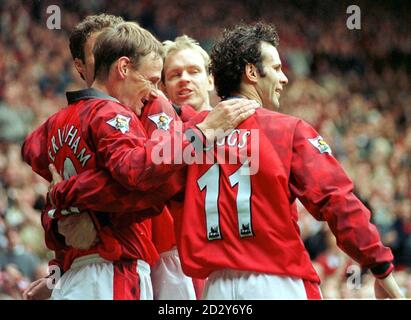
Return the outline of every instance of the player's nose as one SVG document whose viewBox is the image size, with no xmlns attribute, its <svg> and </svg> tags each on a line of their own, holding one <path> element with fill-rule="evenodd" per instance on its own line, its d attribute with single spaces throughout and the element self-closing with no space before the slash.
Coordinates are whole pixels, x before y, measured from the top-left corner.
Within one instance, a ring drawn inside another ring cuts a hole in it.
<svg viewBox="0 0 411 320">
<path fill-rule="evenodd" d="M 187 71 L 183 71 L 181 75 L 181 78 L 179 78 L 183 81 L 190 81 L 190 76 L 188 72 Z"/>
<path fill-rule="evenodd" d="M 286 85 L 288 83 L 288 79 L 284 73 L 285 72 L 281 71 L 280 82 L 282 85 Z"/>
</svg>

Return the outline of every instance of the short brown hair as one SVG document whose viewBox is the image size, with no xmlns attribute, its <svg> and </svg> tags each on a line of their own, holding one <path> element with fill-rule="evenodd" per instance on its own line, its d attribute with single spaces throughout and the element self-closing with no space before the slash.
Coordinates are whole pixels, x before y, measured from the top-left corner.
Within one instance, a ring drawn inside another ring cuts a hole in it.
<svg viewBox="0 0 411 320">
<path fill-rule="evenodd" d="M 137 24 L 133 22 L 125 22 L 113 27 L 105 29 L 98 37 L 94 46 L 95 68 L 95 78 L 106 79 L 109 73 L 111 65 L 118 59 L 123 56 L 130 58 L 132 64 L 137 68 L 139 65 L 139 59 L 153 52 L 157 56 L 162 58 L 163 54 L 162 44 L 148 31 Z"/>
<path fill-rule="evenodd" d="M 101 14 L 99 15 L 92 15 L 88 16 L 74 28 L 70 35 L 69 40 L 70 51 L 73 59 L 77 58 L 85 62 L 84 49 L 84 45 L 88 38 L 92 33 L 101 31 L 106 28 L 114 26 L 125 21 L 121 17 L 108 14 Z"/>
</svg>

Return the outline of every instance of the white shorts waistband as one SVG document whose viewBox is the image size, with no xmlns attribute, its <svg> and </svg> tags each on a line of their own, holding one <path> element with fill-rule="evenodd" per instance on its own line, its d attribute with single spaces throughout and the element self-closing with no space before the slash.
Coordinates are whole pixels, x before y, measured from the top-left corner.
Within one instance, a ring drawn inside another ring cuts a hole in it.
<svg viewBox="0 0 411 320">
<path fill-rule="evenodd" d="M 93 254 L 87 255 L 79 257 L 75 259 L 74 260 L 70 268 L 71 269 L 80 267 L 88 264 L 101 263 L 111 263 L 113 262 L 102 258 L 99 254 L 95 253 Z M 150 265 L 146 262 L 144 260 L 138 259 L 137 262 L 137 267 L 139 272 L 144 272 L 148 274 L 151 272 Z"/>
<path fill-rule="evenodd" d="M 77 268 L 87 264 L 100 263 L 110 263 L 110 261 L 103 259 L 99 254 L 95 253 L 93 254 L 91 254 L 79 257 L 75 259 L 74 260 L 70 268 Z"/>
</svg>

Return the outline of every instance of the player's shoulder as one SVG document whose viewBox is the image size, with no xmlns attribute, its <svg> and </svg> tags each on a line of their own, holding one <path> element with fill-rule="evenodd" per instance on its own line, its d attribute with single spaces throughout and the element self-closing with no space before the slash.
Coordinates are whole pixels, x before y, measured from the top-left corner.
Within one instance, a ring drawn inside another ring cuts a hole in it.
<svg viewBox="0 0 411 320">
<path fill-rule="evenodd" d="M 47 132 L 50 128 L 57 120 L 60 116 L 64 116 L 67 112 L 67 106 L 66 106 L 60 109 L 56 112 L 52 114 L 46 119 L 42 122 L 27 136 L 25 140 L 27 140 L 33 135 L 35 135 L 41 132 Z"/>
<path fill-rule="evenodd" d="M 127 112 L 132 112 L 130 108 L 122 104 L 118 101 L 111 100 L 107 99 L 94 98 L 89 100 L 89 103 L 93 106 L 91 107 L 99 111 L 112 110 L 123 110 Z"/>
<path fill-rule="evenodd" d="M 262 124 L 269 126 L 273 125 L 282 127 L 284 129 L 287 127 L 291 129 L 296 127 L 295 126 L 302 120 L 294 116 L 266 109 L 267 108 L 258 108 L 254 116 L 257 121 Z"/>
<path fill-rule="evenodd" d="M 81 117 L 85 119 L 89 118 L 102 117 L 104 118 L 106 114 L 112 115 L 114 113 L 120 113 L 131 117 L 134 113 L 128 106 L 124 105 L 116 98 L 111 96 L 107 93 L 94 88 L 81 89 L 81 90 L 66 92 L 67 101 L 68 103 L 67 112 L 73 112 L 81 114 Z"/>
<path fill-rule="evenodd" d="M 145 108 L 147 107 L 150 108 L 150 107 L 157 108 L 165 108 L 172 109 L 174 110 L 172 105 L 171 102 L 164 97 L 163 96 L 159 96 L 151 100 L 146 103 Z"/>
<path fill-rule="evenodd" d="M 133 111 L 127 106 L 120 103 L 121 102 L 105 99 L 91 99 L 94 100 L 89 102 L 94 105 L 90 106 L 94 113 L 93 117 L 96 118 L 107 118 L 107 117 L 111 118 L 115 115 L 120 115 L 127 118 L 132 119 L 137 119 L 137 117 Z"/>
<path fill-rule="evenodd" d="M 160 96 L 147 102 L 146 103 L 143 108 L 141 118 L 148 117 L 155 115 L 158 115 L 165 114 L 173 118 L 177 118 L 177 114 L 170 101 L 169 101 L 164 97 Z"/>
</svg>

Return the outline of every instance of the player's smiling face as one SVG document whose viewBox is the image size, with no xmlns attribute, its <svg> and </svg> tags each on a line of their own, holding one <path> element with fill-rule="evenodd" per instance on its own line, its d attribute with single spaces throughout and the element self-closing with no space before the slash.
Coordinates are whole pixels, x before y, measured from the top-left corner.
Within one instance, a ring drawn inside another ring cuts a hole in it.
<svg viewBox="0 0 411 320">
<path fill-rule="evenodd" d="M 163 65 L 162 58 L 158 57 L 153 53 L 152 53 L 140 58 L 139 65 L 136 69 L 131 66 L 130 70 L 127 89 L 128 102 L 126 104 L 132 108 L 135 113 L 139 116 L 146 100 L 149 98 L 150 93 L 153 89 L 157 89 L 161 77 L 161 73 Z"/>
<path fill-rule="evenodd" d="M 165 59 L 164 70 L 164 83 L 166 93 L 170 100 L 179 105 L 189 104 L 197 110 L 209 107 L 209 93 L 207 93 L 213 89 L 213 82 L 212 77 L 208 75 L 205 66 L 205 62 L 203 57 L 198 51 L 188 48 L 179 51 L 170 53 Z"/>
<path fill-rule="evenodd" d="M 261 45 L 262 63 L 263 69 L 265 73 L 265 77 L 259 74 L 256 89 L 262 101 L 263 107 L 272 110 L 277 110 L 280 106 L 279 99 L 284 86 L 289 82 L 282 70 L 282 66 L 278 51 L 274 46 L 263 41 Z"/>
</svg>

